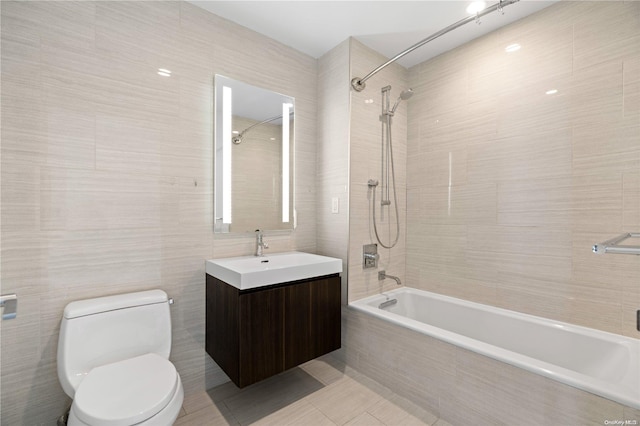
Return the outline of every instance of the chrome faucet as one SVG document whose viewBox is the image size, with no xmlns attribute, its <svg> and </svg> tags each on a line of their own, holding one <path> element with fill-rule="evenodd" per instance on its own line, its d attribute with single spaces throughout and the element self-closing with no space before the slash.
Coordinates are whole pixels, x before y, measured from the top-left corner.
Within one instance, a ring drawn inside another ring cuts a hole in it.
<svg viewBox="0 0 640 426">
<path fill-rule="evenodd" d="M 264 256 L 263 250 L 269 248 L 267 242 L 266 244 L 263 240 L 263 232 L 258 229 L 255 231 L 256 235 L 256 249 L 255 256 Z"/>
<path fill-rule="evenodd" d="M 378 276 L 378 280 L 381 281 L 387 278 L 390 278 L 395 280 L 397 284 L 398 285 L 402 285 L 401 281 L 399 277 L 386 274 L 386 271 L 379 271 Z"/>
</svg>

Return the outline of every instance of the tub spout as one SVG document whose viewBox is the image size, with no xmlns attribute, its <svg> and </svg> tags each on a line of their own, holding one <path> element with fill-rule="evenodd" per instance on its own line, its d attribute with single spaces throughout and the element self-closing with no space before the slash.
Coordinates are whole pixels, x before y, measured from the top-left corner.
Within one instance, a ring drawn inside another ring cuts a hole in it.
<svg viewBox="0 0 640 426">
<path fill-rule="evenodd" d="M 397 284 L 398 285 L 402 285 L 401 281 L 399 277 L 386 274 L 386 271 L 379 271 L 378 276 L 378 280 L 381 281 L 387 278 L 390 278 L 395 280 Z"/>
</svg>

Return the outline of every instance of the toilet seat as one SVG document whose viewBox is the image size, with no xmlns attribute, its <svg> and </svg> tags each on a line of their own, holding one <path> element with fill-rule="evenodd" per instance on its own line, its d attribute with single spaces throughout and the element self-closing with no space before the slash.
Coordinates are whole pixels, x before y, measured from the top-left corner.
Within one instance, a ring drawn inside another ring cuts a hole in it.
<svg viewBox="0 0 640 426">
<path fill-rule="evenodd" d="M 149 353 L 144 355 L 95 368 L 82 380 L 75 394 L 72 410 L 79 420 L 87 424 L 95 426 L 130 426 L 141 422 L 155 415 L 167 406 L 174 396 L 179 386 L 179 379 L 174 364 L 154 353 Z"/>
</svg>

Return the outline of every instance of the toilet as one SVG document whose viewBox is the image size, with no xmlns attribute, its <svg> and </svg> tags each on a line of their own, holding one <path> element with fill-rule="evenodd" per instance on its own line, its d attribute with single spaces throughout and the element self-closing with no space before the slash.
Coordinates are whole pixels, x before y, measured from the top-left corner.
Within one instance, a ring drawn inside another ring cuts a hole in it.
<svg viewBox="0 0 640 426">
<path fill-rule="evenodd" d="M 70 302 L 64 310 L 58 344 L 57 369 L 60 383 L 65 392 L 73 401 L 68 418 L 68 425 L 115 426 L 148 425 L 172 425 L 181 410 L 184 394 L 180 377 L 174 365 L 168 360 L 171 348 L 171 321 L 168 295 L 160 289 Z"/>
</svg>

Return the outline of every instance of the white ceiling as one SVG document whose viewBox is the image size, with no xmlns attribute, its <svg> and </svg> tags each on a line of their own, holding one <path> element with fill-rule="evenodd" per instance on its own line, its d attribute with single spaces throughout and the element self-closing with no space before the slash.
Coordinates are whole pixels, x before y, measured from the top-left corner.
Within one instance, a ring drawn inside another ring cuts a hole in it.
<svg viewBox="0 0 640 426">
<path fill-rule="evenodd" d="M 470 1 L 449 0 L 445 1 L 381 1 L 363 0 L 341 1 L 244 1 L 192 0 L 191 3 L 276 40 L 313 57 L 318 58 L 352 35 L 364 44 L 388 57 L 392 57 L 419 41 L 444 28 L 468 16 L 465 10 Z M 523 0 L 504 8 L 504 15 L 495 12 L 480 18 L 481 24 L 469 23 L 433 41 L 397 61 L 406 68 L 415 65 L 546 7 L 558 1 Z M 491 5 L 497 1 L 488 0 L 486 4 Z"/>
</svg>

